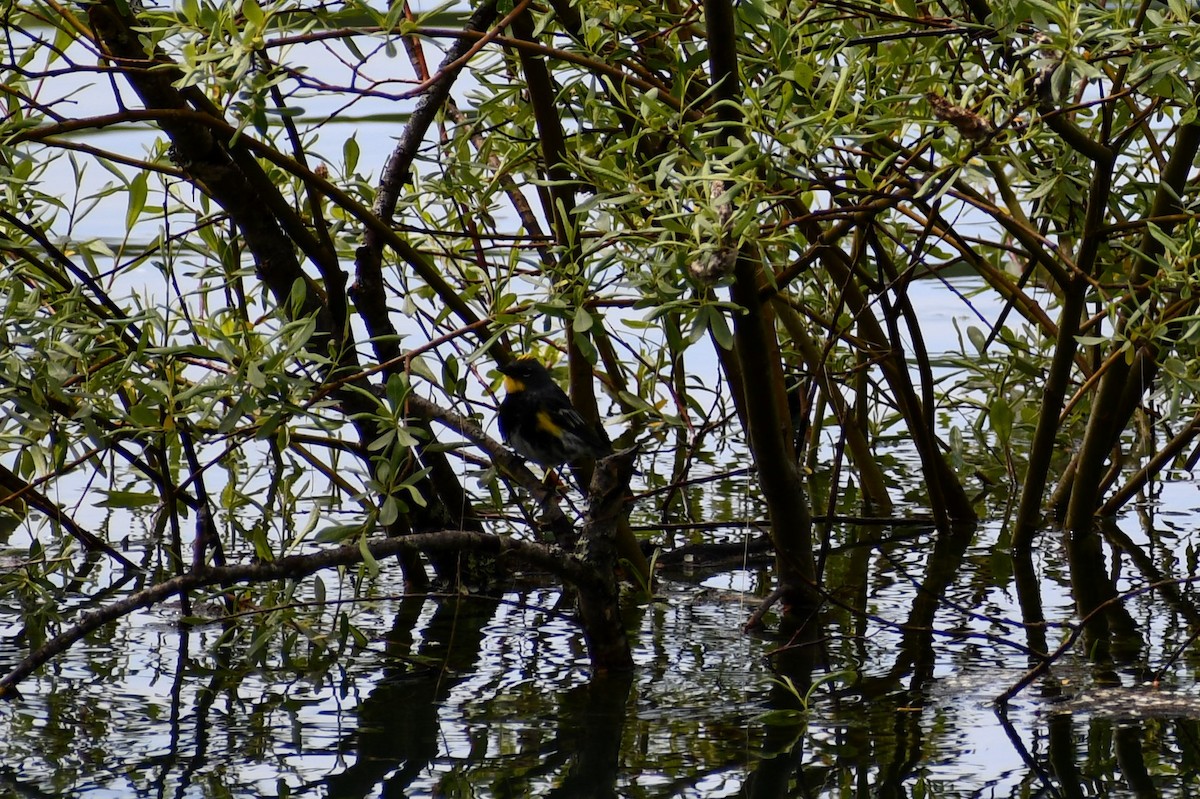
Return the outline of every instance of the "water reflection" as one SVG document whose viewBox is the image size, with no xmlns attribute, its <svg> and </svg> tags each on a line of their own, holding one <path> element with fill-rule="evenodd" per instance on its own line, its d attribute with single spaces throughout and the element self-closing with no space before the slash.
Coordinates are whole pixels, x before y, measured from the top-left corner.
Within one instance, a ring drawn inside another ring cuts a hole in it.
<svg viewBox="0 0 1200 799">
<path fill-rule="evenodd" d="M 357 709 L 357 725 L 339 745 L 339 751 L 354 753 L 351 764 L 324 779 L 331 797 L 365 797 L 381 785 L 386 795 L 405 796 L 413 783 L 431 770 L 439 754 L 439 711 L 449 694 L 474 665 L 482 631 L 496 609 L 496 603 L 486 599 L 457 599 L 438 603 L 420 641 L 413 635 L 425 600 L 408 597 L 401 601 L 394 626 L 388 637 L 386 652 L 396 665 L 388 667 Z"/>
<path fill-rule="evenodd" d="M 339 653 L 314 649 L 308 661 L 288 661 L 274 640 L 257 666 L 246 658 L 250 640 L 237 621 L 178 631 L 166 610 L 97 633 L 22 686 L 25 699 L 0 705 L 0 794 L 81 796 L 682 796 L 1188 796 L 1200 774 L 1200 697 L 1189 688 L 1198 660 L 1185 646 L 1193 609 L 1183 587 L 1167 602 L 1128 602 L 1125 611 L 1143 635 L 1119 646 L 1080 648 L 1036 674 L 1044 652 L 1069 642 L 1076 613 L 1069 574 L 1080 569 L 1049 536 L 1034 560 L 1012 560 L 995 546 L 1001 531 L 988 526 L 951 536 L 852 527 L 833 532 L 825 581 L 834 599 L 812 626 L 747 634 L 741 631 L 760 581 L 753 567 L 717 574 L 675 572 L 647 606 L 630 606 L 627 624 L 637 631 L 637 671 L 630 677 L 592 678 L 569 608 L 558 591 L 535 586 L 497 596 L 417 597 L 382 579 L 371 602 L 355 607 L 353 618 L 369 645 Z M 1133 568 L 1103 571 L 1120 592 L 1149 581 L 1142 558 L 1164 570 L 1161 547 L 1130 558 Z M 992 702 L 1029 673 L 1032 681 L 998 714 Z M 25 651 L 11 642 L 18 629 L 7 625 L 0 654 L 10 661 Z M 336 618 L 317 614 L 306 623 L 326 636 L 337 632 Z M 1120 693 L 1096 693 L 1099 678 L 1123 686 Z M 1148 673 L 1160 677 L 1159 689 L 1142 684 Z"/>
</svg>

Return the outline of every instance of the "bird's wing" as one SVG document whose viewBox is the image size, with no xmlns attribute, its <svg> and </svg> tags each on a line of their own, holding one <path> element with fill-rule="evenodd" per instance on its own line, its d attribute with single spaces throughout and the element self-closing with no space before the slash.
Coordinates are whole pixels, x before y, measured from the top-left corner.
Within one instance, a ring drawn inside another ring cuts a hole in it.
<svg viewBox="0 0 1200 799">
<path fill-rule="evenodd" d="M 582 428 L 586 428 L 587 424 L 574 408 L 568 407 L 548 407 L 539 410 L 537 416 L 539 427 L 547 432 L 557 436 L 561 435 L 563 430 L 577 431 Z"/>
</svg>

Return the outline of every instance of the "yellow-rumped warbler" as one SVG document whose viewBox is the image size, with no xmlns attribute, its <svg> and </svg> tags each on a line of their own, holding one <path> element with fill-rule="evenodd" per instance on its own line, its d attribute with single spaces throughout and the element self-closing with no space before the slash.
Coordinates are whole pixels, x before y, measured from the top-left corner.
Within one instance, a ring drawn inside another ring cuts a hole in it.
<svg viewBox="0 0 1200 799">
<path fill-rule="evenodd" d="M 585 457 L 599 458 L 612 454 L 612 446 L 602 427 L 587 423 L 573 407 L 566 393 L 556 384 L 545 366 L 532 356 L 523 356 L 497 369 L 504 375 L 505 399 L 499 404 L 498 419 L 501 436 L 519 455 L 547 468 L 573 462 Z"/>
</svg>

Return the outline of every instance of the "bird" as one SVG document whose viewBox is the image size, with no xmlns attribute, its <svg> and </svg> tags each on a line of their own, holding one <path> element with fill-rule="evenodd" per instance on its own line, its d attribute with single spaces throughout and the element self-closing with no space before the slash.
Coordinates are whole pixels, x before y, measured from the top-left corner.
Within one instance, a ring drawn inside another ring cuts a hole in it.
<svg viewBox="0 0 1200 799">
<path fill-rule="evenodd" d="M 613 453 L 611 442 L 600 425 L 588 423 L 573 407 L 568 396 L 553 379 L 545 365 L 534 357 L 526 355 L 500 366 L 498 370 L 504 377 L 505 397 L 498 407 L 498 420 L 501 437 L 519 456 L 548 468 L 576 462 L 585 458 L 602 458 Z"/>
</svg>

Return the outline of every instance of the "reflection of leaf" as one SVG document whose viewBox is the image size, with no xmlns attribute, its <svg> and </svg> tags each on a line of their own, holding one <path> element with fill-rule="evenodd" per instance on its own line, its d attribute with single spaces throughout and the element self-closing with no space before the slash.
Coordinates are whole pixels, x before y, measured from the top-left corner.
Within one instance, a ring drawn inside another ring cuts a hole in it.
<svg viewBox="0 0 1200 799">
<path fill-rule="evenodd" d="M 766 712 L 760 716 L 758 720 L 765 725 L 774 726 L 791 726 L 800 725 L 806 723 L 807 718 L 807 714 L 801 711 L 790 709 L 780 709 Z"/>
<path fill-rule="evenodd" d="M 121 508 L 138 508 L 157 504 L 161 501 L 159 496 L 155 493 L 122 491 L 106 491 L 103 499 L 96 503 L 98 507 Z"/>
</svg>

